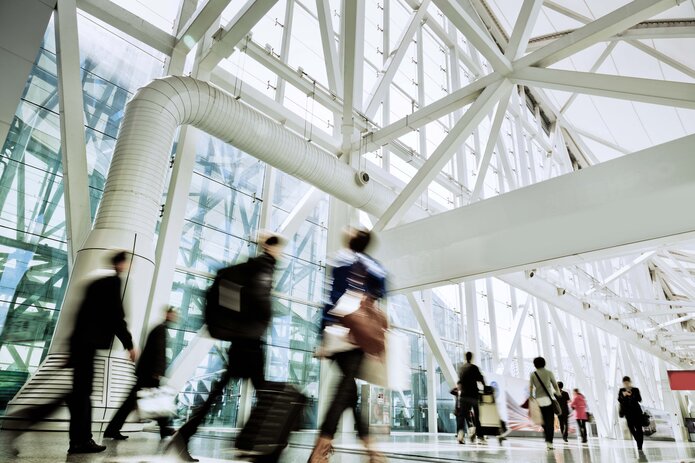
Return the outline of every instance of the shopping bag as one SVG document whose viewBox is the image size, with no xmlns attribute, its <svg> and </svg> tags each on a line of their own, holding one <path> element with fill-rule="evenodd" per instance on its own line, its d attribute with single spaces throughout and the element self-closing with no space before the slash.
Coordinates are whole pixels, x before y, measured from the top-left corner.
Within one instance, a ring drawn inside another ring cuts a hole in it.
<svg viewBox="0 0 695 463">
<path fill-rule="evenodd" d="M 401 333 L 390 330 L 385 331 L 385 350 L 379 355 L 366 354 L 360 367 L 357 377 L 369 383 L 389 389 L 399 391 L 407 390 L 411 388 L 410 383 L 410 346 L 407 337 Z"/>
<path fill-rule="evenodd" d="M 542 426 L 544 422 L 539 404 L 535 398 L 530 398 L 528 404 L 528 408 L 529 412 L 528 413 L 529 417 L 533 423 L 537 425 Z"/>
<path fill-rule="evenodd" d="M 143 388 L 137 392 L 137 405 L 140 417 L 145 419 L 168 418 L 176 415 L 176 401 L 177 391 L 167 386 L 161 386 L 156 388 Z"/>
</svg>

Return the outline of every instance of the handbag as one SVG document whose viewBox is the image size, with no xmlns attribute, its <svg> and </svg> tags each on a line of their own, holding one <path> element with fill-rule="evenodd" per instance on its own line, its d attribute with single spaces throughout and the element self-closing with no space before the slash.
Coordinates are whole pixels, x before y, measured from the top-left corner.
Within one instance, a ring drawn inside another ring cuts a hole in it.
<svg viewBox="0 0 695 463">
<path fill-rule="evenodd" d="M 562 414 L 562 410 L 560 405 L 558 401 L 553 398 L 555 397 L 551 395 L 543 382 L 537 372 L 533 372 L 536 376 L 547 396 L 550 400 L 553 407 L 554 412 L 556 415 L 561 416 Z"/>
<path fill-rule="evenodd" d="M 161 386 L 156 388 L 146 388 L 140 389 L 137 393 L 137 405 L 140 417 L 145 419 L 168 418 L 176 415 L 176 402 L 177 391 L 170 387 L 166 386 Z"/>
<path fill-rule="evenodd" d="M 358 373 L 356 377 L 372 384 L 396 391 L 402 391 L 411 389 L 410 384 L 410 346 L 406 336 L 388 329 L 385 333 L 385 349 L 381 354 L 375 355 L 366 354 L 360 366 Z"/>
<path fill-rule="evenodd" d="M 647 412 L 643 412 L 642 415 L 642 425 L 643 427 L 647 427 L 650 426 L 651 420 L 651 415 Z"/>
<path fill-rule="evenodd" d="M 542 426 L 544 422 L 540 406 L 535 398 L 528 398 L 528 415 L 532 422 L 537 425 Z"/>
<path fill-rule="evenodd" d="M 380 354 L 384 351 L 385 339 L 385 332 L 388 324 L 384 313 L 377 307 L 375 299 L 368 295 L 348 290 L 337 302 L 335 307 L 329 313 L 342 317 L 341 324 L 350 330 L 350 334 L 356 345 L 366 353 L 374 355 Z"/>
</svg>

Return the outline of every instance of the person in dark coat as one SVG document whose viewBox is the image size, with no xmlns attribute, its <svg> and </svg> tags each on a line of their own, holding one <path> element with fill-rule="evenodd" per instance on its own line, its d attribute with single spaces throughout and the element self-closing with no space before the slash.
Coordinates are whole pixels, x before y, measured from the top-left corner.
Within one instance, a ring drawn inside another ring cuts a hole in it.
<svg viewBox="0 0 695 463">
<path fill-rule="evenodd" d="M 643 435 L 642 418 L 643 412 L 640 403 L 642 399 L 639 389 L 632 386 L 630 377 L 626 376 L 623 379 L 623 388 L 619 389 L 618 399 L 620 410 L 620 416 L 625 418 L 630 432 L 636 442 L 638 450 L 641 451 L 643 444 Z"/>
<path fill-rule="evenodd" d="M 244 336 L 240 336 L 232 340 L 228 352 L 228 365 L 221 377 L 213 386 L 206 401 L 192 413 L 189 419 L 174 435 L 165 452 L 183 461 L 199 461 L 191 456 L 188 450 L 188 442 L 222 394 L 224 389 L 232 378 L 249 378 L 256 390 L 263 389 L 266 382 L 264 378 L 265 364 L 264 345 L 262 339 L 270 323 L 272 316 L 271 298 L 272 280 L 277 260 L 281 253 L 284 244 L 279 236 L 271 235 L 260 239 L 262 254 L 243 263 L 222 269 L 218 273 L 218 277 L 224 278 L 225 273 L 243 275 L 245 280 L 241 292 L 241 300 L 242 312 L 254 315 L 244 322 Z"/>
<path fill-rule="evenodd" d="M 465 417 L 470 417 L 473 411 L 472 424 L 475 428 L 475 436 L 470 436 L 471 441 L 475 441 L 476 436 L 479 443 L 484 441 L 480 432 L 479 409 L 478 403 L 479 397 L 479 387 L 478 383 L 484 384 L 484 379 L 479 367 L 472 363 L 473 356 L 473 352 L 466 352 L 465 356 L 466 362 L 461 368 L 459 375 L 459 382 L 461 385 L 461 411 Z"/>
<path fill-rule="evenodd" d="M 74 330 L 70 340 L 70 358 L 69 363 L 73 368 L 73 389 L 67 401 L 70 412 L 70 424 L 69 428 L 70 442 L 68 453 L 94 453 L 103 451 L 106 447 L 93 442 L 91 430 L 91 399 L 94 370 L 94 358 L 97 349 L 110 349 L 115 335 L 128 351 L 131 361 L 135 361 L 136 353 L 133 346 L 132 337 L 127 327 L 122 300 L 122 283 L 120 275 L 126 271 L 129 261 L 126 252 L 120 251 L 111 258 L 116 274 L 96 280 L 89 285 L 77 316 Z"/>
<path fill-rule="evenodd" d="M 112 256 L 111 261 L 115 274 L 98 279 L 89 284 L 77 314 L 74 328 L 69 341 L 69 360 L 65 366 L 73 369 L 73 389 L 66 397 L 58 398 L 50 403 L 23 410 L 18 418 L 25 419 L 32 425 L 50 416 L 65 400 L 70 413 L 69 435 L 70 441 L 68 454 L 95 453 L 104 451 L 107 447 L 94 443 L 91 431 L 91 400 L 94 372 L 94 359 L 97 349 L 110 349 L 115 335 L 128 351 L 130 360 L 135 362 L 136 352 L 133 347 L 132 336 L 128 330 L 122 300 L 122 281 L 120 276 L 126 271 L 129 263 L 128 254 L 124 251 L 120 251 Z M 15 433 L 14 440 L 20 435 Z"/>
<path fill-rule="evenodd" d="M 135 372 L 137 380 L 130 393 L 117 412 L 113 416 L 104 433 L 104 437 L 123 441 L 129 437 L 119 433 L 122 427 L 131 411 L 137 406 L 137 392 L 141 389 L 159 387 L 161 378 L 165 375 L 166 369 L 167 328 L 175 324 L 178 317 L 177 310 L 169 305 L 164 322 L 152 329 L 148 336 L 143 350 L 140 356 Z M 173 430 L 169 425 L 169 418 L 161 418 L 157 419 L 159 426 L 161 439 L 173 434 Z"/>
<path fill-rule="evenodd" d="M 560 393 L 557 395 L 557 399 L 560 405 L 562 412 L 562 414 L 558 417 L 561 431 L 564 442 L 568 442 L 568 436 L 569 428 L 568 430 L 569 407 L 568 405 L 571 400 L 568 392 L 563 389 L 564 385 L 560 380 L 557 384 L 560 389 Z"/>
</svg>

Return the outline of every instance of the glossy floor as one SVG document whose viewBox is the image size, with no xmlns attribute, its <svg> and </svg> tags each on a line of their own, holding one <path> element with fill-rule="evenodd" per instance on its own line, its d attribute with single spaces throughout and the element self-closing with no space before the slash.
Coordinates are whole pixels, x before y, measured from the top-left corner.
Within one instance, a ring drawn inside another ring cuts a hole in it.
<svg viewBox="0 0 695 463">
<path fill-rule="evenodd" d="M 592 440 L 584 447 L 574 440 L 567 444 L 556 441 L 554 451 L 546 451 L 544 443 L 540 439 L 524 438 L 513 438 L 500 445 L 494 440 L 485 445 L 458 445 L 450 435 L 406 434 L 398 434 L 394 436 L 379 438 L 378 446 L 388 458 L 389 463 L 420 462 L 534 462 L 583 463 L 664 462 L 695 462 L 695 443 L 679 444 L 668 442 L 645 442 L 644 454 L 639 455 L 630 441 Z M 127 441 L 103 441 L 108 448 L 102 454 L 66 456 L 67 438 L 65 433 L 33 432 L 24 434 L 15 441 L 20 454 L 14 455 L 5 438 L 0 449 L 0 462 L 37 463 L 59 462 L 138 463 L 172 461 L 157 455 L 163 448 L 156 434 L 144 432 L 132 434 Z M 225 434 L 213 434 L 197 438 L 191 442 L 191 453 L 204 462 L 235 461 L 234 452 L 231 446 L 229 436 Z M 353 436 L 346 435 L 336 441 L 336 450 L 331 463 L 358 463 L 367 461 L 362 448 Z M 302 463 L 307 460 L 315 435 L 311 433 L 294 433 L 290 447 L 285 451 L 282 462 Z"/>
</svg>

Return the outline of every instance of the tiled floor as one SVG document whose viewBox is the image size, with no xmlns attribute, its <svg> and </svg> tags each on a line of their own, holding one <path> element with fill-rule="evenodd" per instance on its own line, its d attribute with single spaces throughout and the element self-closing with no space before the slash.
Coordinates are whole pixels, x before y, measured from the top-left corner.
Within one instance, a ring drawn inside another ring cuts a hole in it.
<svg viewBox="0 0 695 463">
<path fill-rule="evenodd" d="M 380 437 L 378 446 L 387 455 L 389 463 L 422 462 L 504 462 L 611 463 L 636 462 L 695 462 L 695 444 L 678 444 L 671 442 L 646 442 L 643 456 L 639 455 L 630 441 L 603 441 L 591 440 L 588 446 L 580 446 L 576 441 L 568 444 L 557 442 L 553 451 L 547 452 L 541 439 L 513 438 L 501 445 L 494 439 L 486 445 L 462 445 L 455 443 L 453 436 L 445 435 L 436 436 L 424 434 L 397 434 L 389 437 Z M 15 442 L 20 455 L 13 455 L 5 435 L 0 446 L 0 462 L 37 463 L 69 462 L 122 463 L 170 462 L 158 454 L 163 448 L 156 434 L 146 432 L 131 434 L 130 440 L 118 442 L 106 440 L 107 450 L 101 454 L 89 455 L 67 456 L 67 437 L 65 433 L 33 432 L 24 434 Z M 193 439 L 190 452 L 205 462 L 235 461 L 234 451 L 228 434 L 215 434 Z M 331 463 L 358 463 L 367 461 L 362 448 L 352 435 L 346 435 L 336 441 L 336 450 Z M 291 444 L 282 457 L 284 463 L 304 463 L 308 457 L 315 433 L 295 433 L 292 437 Z"/>
</svg>

